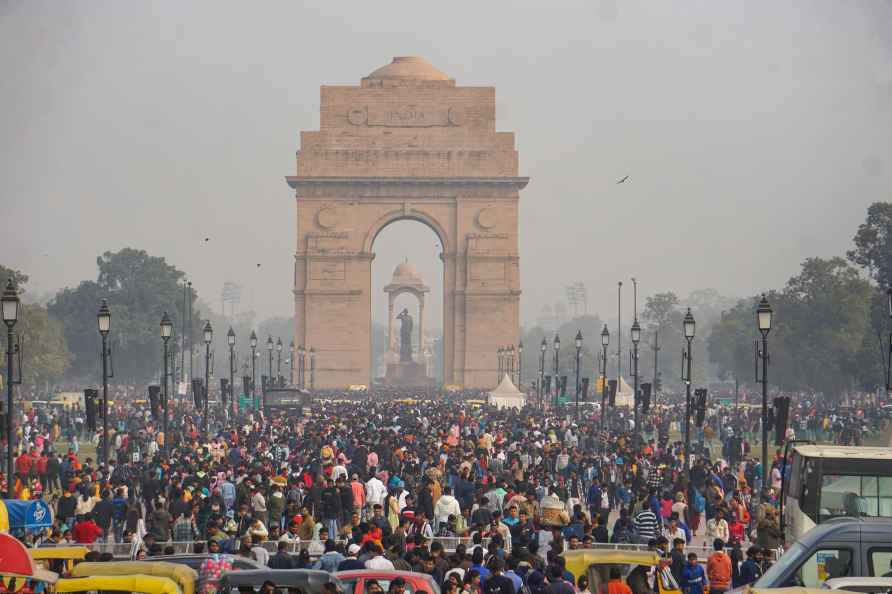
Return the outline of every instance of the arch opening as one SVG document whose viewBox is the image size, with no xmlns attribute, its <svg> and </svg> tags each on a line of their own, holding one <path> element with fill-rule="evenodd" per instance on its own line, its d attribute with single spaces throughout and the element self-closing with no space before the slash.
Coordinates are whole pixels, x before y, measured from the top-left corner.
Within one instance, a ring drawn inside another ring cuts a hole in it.
<svg viewBox="0 0 892 594">
<path fill-rule="evenodd" d="M 442 383 L 444 364 L 443 330 L 445 326 L 444 313 L 444 266 L 442 261 L 443 243 L 436 228 L 428 222 L 415 217 L 406 216 L 391 218 L 370 229 L 367 248 L 372 257 L 369 293 L 371 297 L 370 334 L 370 361 L 373 383 L 396 384 L 396 370 L 388 366 L 399 365 L 402 356 L 400 330 L 402 323 L 396 316 L 405 309 L 412 318 L 411 349 L 412 361 L 423 367 L 426 383 Z"/>
</svg>

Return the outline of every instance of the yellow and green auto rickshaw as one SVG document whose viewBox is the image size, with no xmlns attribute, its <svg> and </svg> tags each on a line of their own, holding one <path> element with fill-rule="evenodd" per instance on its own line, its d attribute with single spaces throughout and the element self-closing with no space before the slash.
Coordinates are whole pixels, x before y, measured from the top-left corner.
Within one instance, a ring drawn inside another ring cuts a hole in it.
<svg viewBox="0 0 892 594">
<path fill-rule="evenodd" d="M 59 593 L 87 592 L 96 591 L 135 592 L 147 594 L 183 594 L 175 581 L 170 578 L 140 574 L 131 574 L 118 576 L 100 575 L 85 577 L 59 579 L 54 586 L 54 592 Z"/>
<path fill-rule="evenodd" d="M 565 559 L 567 569 L 577 579 L 582 575 L 588 576 L 591 592 L 606 592 L 611 568 L 618 567 L 623 579 L 635 594 L 643 594 L 648 591 L 655 591 L 659 594 L 681 594 L 681 589 L 672 576 L 669 566 L 669 562 L 654 551 L 617 550 L 611 549 L 579 549 L 564 552 L 561 556 Z M 656 578 L 653 590 L 646 586 L 646 580 L 653 567 Z"/>
<path fill-rule="evenodd" d="M 109 562 L 86 562 L 77 564 L 71 572 L 71 577 L 117 576 L 132 575 L 137 574 L 169 578 L 176 583 L 183 594 L 195 594 L 196 584 L 199 576 L 195 570 L 185 565 L 159 561 L 111 561 Z"/>
</svg>

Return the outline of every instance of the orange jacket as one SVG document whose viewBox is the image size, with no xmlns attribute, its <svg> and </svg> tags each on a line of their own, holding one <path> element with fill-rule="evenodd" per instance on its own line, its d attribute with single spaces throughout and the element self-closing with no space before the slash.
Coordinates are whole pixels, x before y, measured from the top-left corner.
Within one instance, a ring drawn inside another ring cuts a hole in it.
<svg viewBox="0 0 892 594">
<path fill-rule="evenodd" d="M 729 589 L 731 586 L 731 558 L 723 551 L 716 551 L 708 558 L 706 571 L 710 587 L 717 589 Z"/>
</svg>

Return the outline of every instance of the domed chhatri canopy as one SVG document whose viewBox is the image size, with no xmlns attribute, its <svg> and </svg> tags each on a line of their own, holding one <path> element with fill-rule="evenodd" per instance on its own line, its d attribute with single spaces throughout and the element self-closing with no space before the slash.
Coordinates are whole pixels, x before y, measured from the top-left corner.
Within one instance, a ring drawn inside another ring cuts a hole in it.
<svg viewBox="0 0 892 594">
<path fill-rule="evenodd" d="M 370 80 L 416 80 L 445 81 L 450 80 L 448 76 L 431 65 L 423 58 L 414 56 L 404 56 L 400 57 L 394 57 L 391 63 L 377 69 L 364 78 Z"/>
<path fill-rule="evenodd" d="M 422 278 L 413 265 L 406 260 L 395 267 L 392 277 L 391 284 L 396 285 L 423 285 Z"/>
</svg>

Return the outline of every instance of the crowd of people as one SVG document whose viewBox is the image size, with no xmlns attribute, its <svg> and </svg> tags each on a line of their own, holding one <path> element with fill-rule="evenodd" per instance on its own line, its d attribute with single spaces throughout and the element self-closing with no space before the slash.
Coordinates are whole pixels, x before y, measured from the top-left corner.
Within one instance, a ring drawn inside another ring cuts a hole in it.
<svg viewBox="0 0 892 594">
<path fill-rule="evenodd" d="M 190 552 L 245 556 L 271 568 L 315 568 L 331 571 L 366 567 L 414 570 L 431 575 L 445 592 L 511 594 L 522 589 L 567 594 L 565 581 L 584 593 L 588 585 L 569 576 L 560 553 L 604 543 L 628 544 L 663 552 L 678 583 L 691 594 L 699 594 L 707 582 L 712 593 L 756 580 L 768 558 L 784 544 L 775 509 L 783 468 L 781 450 L 772 449 L 770 484 L 761 484 L 761 466 L 749 441 L 758 435 L 748 423 L 728 423 L 729 409 L 713 406 L 694 441 L 703 440 L 689 473 L 685 472 L 682 442 L 677 432 L 681 404 L 669 401 L 649 411 L 637 437 L 623 414 L 611 414 L 603 424 L 596 409 L 557 411 L 495 409 L 480 402 L 481 392 L 422 393 L 390 390 L 382 393 L 320 393 L 304 408 L 226 412 L 214 407 L 208 434 L 200 410 L 176 397 L 171 402 L 167 436 L 157 415 L 133 398 L 119 397 L 110 408 L 107 467 L 83 452 L 103 449 L 95 436 L 85 434 L 81 409 L 35 408 L 23 414 L 18 430 L 15 487 L 20 498 L 43 498 L 53 505 L 56 525 L 45 534 L 22 534 L 29 543 L 132 543 L 140 558 Z M 796 407 L 791 423 L 825 427 L 829 412 Z M 652 584 L 629 581 L 634 594 L 643 594 Z"/>
</svg>

